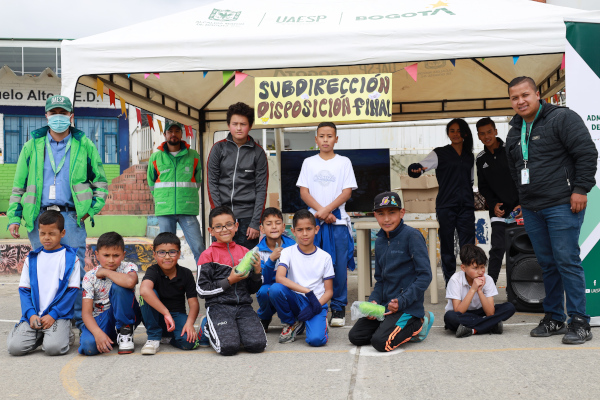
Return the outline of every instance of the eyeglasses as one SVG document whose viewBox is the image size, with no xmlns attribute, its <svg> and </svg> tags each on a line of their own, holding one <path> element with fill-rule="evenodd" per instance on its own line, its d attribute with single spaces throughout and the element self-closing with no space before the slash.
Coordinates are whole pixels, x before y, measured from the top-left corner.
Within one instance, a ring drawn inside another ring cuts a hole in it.
<svg viewBox="0 0 600 400">
<path fill-rule="evenodd" d="M 161 251 L 157 251 L 156 254 L 158 257 L 163 258 L 168 254 L 171 258 L 175 257 L 180 252 L 177 250 L 172 250 L 168 251 L 160 250 Z"/>
<path fill-rule="evenodd" d="M 212 228 L 216 233 L 220 233 L 223 229 L 231 230 L 234 226 L 235 225 L 233 222 L 229 222 L 223 226 L 220 226 L 222 225 L 212 227 Z"/>
</svg>

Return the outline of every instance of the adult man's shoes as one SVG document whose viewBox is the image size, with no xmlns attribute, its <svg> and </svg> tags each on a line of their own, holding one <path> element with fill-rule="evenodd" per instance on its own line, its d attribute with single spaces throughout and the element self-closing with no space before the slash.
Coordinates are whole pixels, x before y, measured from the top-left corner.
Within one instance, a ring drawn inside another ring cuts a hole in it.
<svg viewBox="0 0 600 400">
<path fill-rule="evenodd" d="M 573 315 L 571 322 L 568 326 L 568 331 L 563 338 L 562 341 L 565 344 L 582 344 L 592 339 L 593 335 L 592 335 L 590 326 L 588 322 L 582 317 L 577 315 Z"/>
<path fill-rule="evenodd" d="M 555 320 L 551 319 L 552 315 L 551 313 L 546 313 L 544 317 L 540 322 L 538 326 L 531 331 L 530 334 L 533 337 L 548 337 L 552 335 L 564 334 L 567 333 L 567 328 L 565 323 L 560 321 Z"/>
</svg>

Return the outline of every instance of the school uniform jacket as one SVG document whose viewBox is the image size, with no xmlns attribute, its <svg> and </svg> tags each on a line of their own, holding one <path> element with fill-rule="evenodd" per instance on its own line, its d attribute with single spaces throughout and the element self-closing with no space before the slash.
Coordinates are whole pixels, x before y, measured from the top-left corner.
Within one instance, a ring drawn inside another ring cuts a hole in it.
<svg viewBox="0 0 600 400">
<path fill-rule="evenodd" d="M 505 144 L 500 138 L 497 138 L 501 145 L 492 153 L 486 148 L 477 155 L 476 163 L 477 169 L 479 191 L 484 197 L 488 205 L 490 218 L 496 217 L 494 210 L 497 203 L 503 203 L 502 209 L 504 210 L 503 218 L 508 218 L 510 213 L 519 203 L 519 198 L 516 186 L 511 176 L 506 155 Z"/>
<path fill-rule="evenodd" d="M 213 304 L 220 304 L 237 305 L 252 304 L 252 299 L 250 295 L 256 293 L 262 285 L 262 278 L 261 274 L 255 274 L 253 268 L 248 277 L 232 285 L 230 285 L 227 279 L 230 275 L 231 269 L 238 265 L 240 261 L 248 251 L 245 247 L 238 245 L 233 241 L 229 243 L 213 242 L 208 249 L 201 254 L 198 264 L 197 282 L 196 286 L 199 297 L 205 300 L 205 306 L 208 307 Z"/>
<path fill-rule="evenodd" d="M 277 263 L 269 258 L 272 253 L 272 251 L 268 246 L 266 242 L 266 235 L 259 244 L 258 248 L 261 259 L 261 264 L 263 280 L 263 284 L 274 284 L 276 281 L 276 273 L 275 268 Z M 293 239 L 285 235 L 281 235 L 282 243 L 281 247 L 286 248 L 290 246 L 297 244 Z"/>
</svg>

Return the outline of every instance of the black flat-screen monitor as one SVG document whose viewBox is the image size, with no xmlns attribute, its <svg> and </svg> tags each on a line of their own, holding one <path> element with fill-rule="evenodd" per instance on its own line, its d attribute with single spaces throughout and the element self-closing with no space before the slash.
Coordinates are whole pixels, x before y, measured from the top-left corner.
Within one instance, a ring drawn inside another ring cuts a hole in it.
<svg viewBox="0 0 600 400">
<path fill-rule="evenodd" d="M 335 153 L 349 158 L 352 163 L 358 188 L 352 192 L 352 197 L 346 204 L 346 212 L 371 212 L 373 208 L 373 199 L 379 193 L 390 190 L 390 162 L 389 149 L 362 149 L 360 150 L 336 150 Z M 308 208 L 300 196 L 300 190 L 296 185 L 304 159 L 319 153 L 315 150 L 312 151 L 285 151 L 281 153 L 282 213 L 294 213 L 301 208 Z"/>
</svg>

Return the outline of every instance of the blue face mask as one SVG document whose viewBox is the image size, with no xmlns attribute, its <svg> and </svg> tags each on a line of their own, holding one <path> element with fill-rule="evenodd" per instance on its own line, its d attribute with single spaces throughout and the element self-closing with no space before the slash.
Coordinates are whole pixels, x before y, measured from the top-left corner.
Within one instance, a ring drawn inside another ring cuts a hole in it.
<svg viewBox="0 0 600 400">
<path fill-rule="evenodd" d="M 70 116 L 60 114 L 56 114 L 48 117 L 48 124 L 50 128 L 55 132 L 60 133 L 65 132 L 69 128 L 71 124 L 70 120 Z"/>
</svg>

